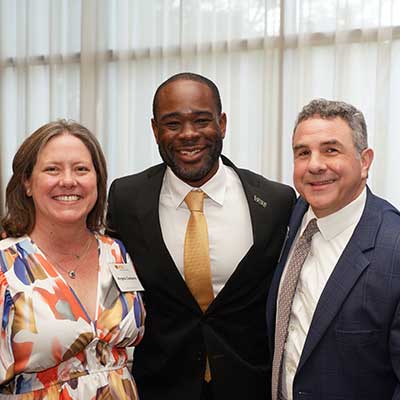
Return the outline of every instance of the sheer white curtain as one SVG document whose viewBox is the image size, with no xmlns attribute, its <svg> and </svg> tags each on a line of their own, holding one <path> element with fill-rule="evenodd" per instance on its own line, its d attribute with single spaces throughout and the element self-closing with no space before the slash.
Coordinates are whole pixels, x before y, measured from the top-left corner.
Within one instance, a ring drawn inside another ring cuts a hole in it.
<svg viewBox="0 0 400 400">
<path fill-rule="evenodd" d="M 255 170 L 273 179 L 291 183 L 292 159 L 290 145 L 294 120 L 301 107 L 313 97 L 324 97 L 348 101 L 359 107 L 366 114 L 371 144 L 377 151 L 369 183 L 375 191 L 400 206 L 400 189 L 396 177 L 400 162 L 397 156 L 400 143 L 399 126 L 396 110 L 400 95 L 400 2 L 396 0 L 67 0 L 0 0 L 0 134 L 1 196 L 4 201 L 4 189 L 11 172 L 11 158 L 24 137 L 45 122 L 58 118 L 70 118 L 80 121 L 98 135 L 108 159 L 110 178 L 142 170 L 160 160 L 150 127 L 152 96 L 157 86 L 167 77 L 180 71 L 192 71 L 206 75 L 216 82 L 221 91 L 224 109 L 228 115 L 228 131 L 223 150 L 238 165 Z"/>
<path fill-rule="evenodd" d="M 389 199 L 400 207 L 400 187 L 397 183 L 400 160 L 397 156 L 400 145 L 400 123 L 396 112 L 400 99 L 400 0 L 297 0 L 292 2 L 288 1 L 284 16 L 285 34 L 284 38 L 283 87 L 283 128 L 281 133 L 285 144 L 289 144 L 294 118 L 303 104 L 316 97 L 323 97 L 347 101 L 361 109 L 366 117 L 369 134 L 369 143 L 375 150 L 375 157 L 370 176 L 369 183 L 375 192 Z M 281 178 L 288 180 L 291 174 L 290 146 L 284 145 L 281 154 L 283 169 Z"/>
</svg>

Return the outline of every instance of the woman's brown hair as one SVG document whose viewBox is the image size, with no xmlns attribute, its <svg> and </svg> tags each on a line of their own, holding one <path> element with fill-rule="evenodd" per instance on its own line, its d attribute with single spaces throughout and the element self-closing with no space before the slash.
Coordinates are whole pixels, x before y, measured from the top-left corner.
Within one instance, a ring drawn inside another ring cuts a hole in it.
<svg viewBox="0 0 400 400">
<path fill-rule="evenodd" d="M 107 171 L 105 158 L 100 145 L 96 138 L 88 129 L 76 122 L 64 120 L 59 120 L 45 124 L 25 139 L 17 151 L 14 157 L 12 166 L 13 174 L 6 188 L 6 214 L 0 223 L 9 237 L 19 237 L 32 232 L 35 222 L 35 209 L 33 201 L 31 197 L 27 196 L 26 191 L 25 182 L 30 178 L 39 153 L 44 146 L 53 138 L 59 135 L 65 134 L 69 134 L 78 138 L 85 144 L 91 155 L 93 164 L 95 168 L 97 177 L 97 187 L 98 195 L 96 203 L 87 218 L 87 228 L 93 231 L 98 231 L 104 227 L 104 212 L 106 204 L 107 188 Z"/>
</svg>

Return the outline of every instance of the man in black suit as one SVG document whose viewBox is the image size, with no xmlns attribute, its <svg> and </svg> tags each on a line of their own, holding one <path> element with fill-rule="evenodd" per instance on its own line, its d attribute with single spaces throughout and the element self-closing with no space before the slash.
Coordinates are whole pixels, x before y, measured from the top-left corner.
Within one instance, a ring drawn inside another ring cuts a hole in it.
<svg viewBox="0 0 400 400">
<path fill-rule="evenodd" d="M 158 400 L 241 399 L 264 400 L 269 397 L 270 356 L 267 345 L 265 315 L 266 295 L 284 238 L 295 195 L 291 188 L 268 180 L 250 171 L 236 168 L 221 152 L 226 128 L 226 115 L 222 112 L 219 92 L 214 83 L 202 76 L 190 73 L 181 73 L 173 76 L 159 86 L 154 97 L 152 127 L 164 163 L 153 167 L 141 173 L 115 180 L 110 189 L 108 215 L 109 229 L 124 242 L 135 264 L 138 275 L 145 289 L 144 297 L 147 311 L 146 330 L 142 344 L 135 350 L 133 371 L 142 400 Z M 202 309 L 187 284 L 184 249 L 185 233 L 190 212 L 184 201 L 188 193 L 199 189 L 205 194 L 204 213 L 208 228 L 210 285 L 214 298 L 206 309 Z"/>
</svg>

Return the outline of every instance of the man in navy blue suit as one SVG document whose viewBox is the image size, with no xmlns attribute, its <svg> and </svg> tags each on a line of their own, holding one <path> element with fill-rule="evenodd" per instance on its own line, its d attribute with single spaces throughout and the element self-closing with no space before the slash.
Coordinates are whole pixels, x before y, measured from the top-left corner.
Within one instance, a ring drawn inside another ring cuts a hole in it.
<svg viewBox="0 0 400 400">
<path fill-rule="evenodd" d="M 366 124 L 362 113 L 351 105 L 341 102 L 316 99 L 305 106 L 297 118 L 292 141 L 294 157 L 294 184 L 300 196 L 291 218 L 287 239 L 269 293 L 267 313 L 270 347 L 274 351 L 272 399 L 343 400 L 377 400 L 400 399 L 400 215 L 397 209 L 371 192 L 366 183 L 373 156 L 373 150 L 368 148 Z M 317 228 L 308 237 L 304 232 L 309 224 L 316 224 Z"/>
</svg>

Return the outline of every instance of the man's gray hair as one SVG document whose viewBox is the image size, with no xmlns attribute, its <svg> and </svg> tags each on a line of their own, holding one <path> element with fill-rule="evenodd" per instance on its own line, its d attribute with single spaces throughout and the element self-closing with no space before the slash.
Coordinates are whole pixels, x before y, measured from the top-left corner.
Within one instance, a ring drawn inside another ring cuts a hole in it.
<svg viewBox="0 0 400 400">
<path fill-rule="evenodd" d="M 303 121 L 316 117 L 316 116 L 325 119 L 329 119 L 338 117 L 344 120 L 352 130 L 353 140 L 357 152 L 361 154 L 362 151 L 368 147 L 367 132 L 367 128 L 363 113 L 353 106 L 347 103 L 340 101 L 327 100 L 322 98 L 318 99 L 315 99 L 303 107 L 297 118 L 293 132 L 295 132 L 298 125 Z"/>
</svg>

